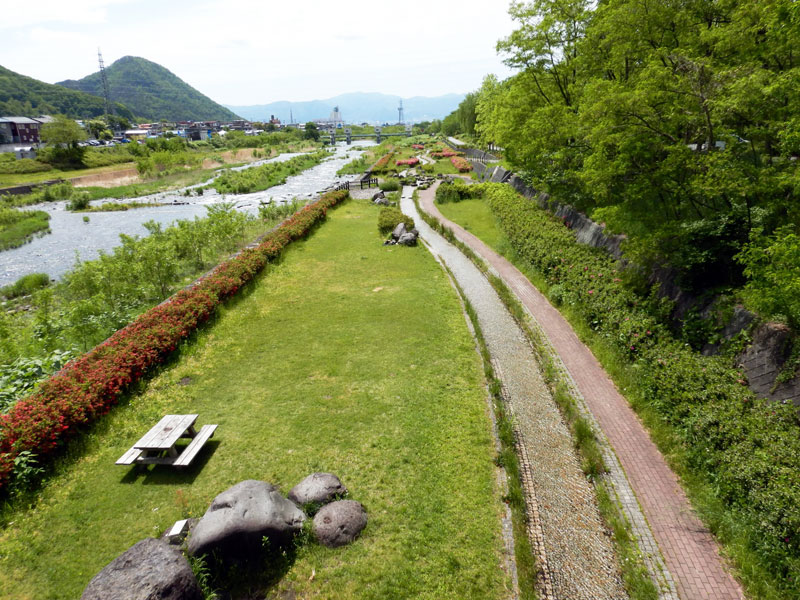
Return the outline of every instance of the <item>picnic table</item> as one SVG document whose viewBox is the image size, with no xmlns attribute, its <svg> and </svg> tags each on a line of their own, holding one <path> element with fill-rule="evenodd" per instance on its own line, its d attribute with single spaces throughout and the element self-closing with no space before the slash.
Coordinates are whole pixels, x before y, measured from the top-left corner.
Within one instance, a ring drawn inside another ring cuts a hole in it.
<svg viewBox="0 0 800 600">
<path fill-rule="evenodd" d="M 212 437 L 217 425 L 205 425 L 196 431 L 194 425 L 198 417 L 197 413 L 186 415 L 166 415 L 131 447 L 122 457 L 116 461 L 116 465 L 145 464 L 160 464 L 181 467 L 189 465 L 206 442 Z M 182 438 L 191 438 L 190 443 L 179 453 L 176 443 Z"/>
</svg>

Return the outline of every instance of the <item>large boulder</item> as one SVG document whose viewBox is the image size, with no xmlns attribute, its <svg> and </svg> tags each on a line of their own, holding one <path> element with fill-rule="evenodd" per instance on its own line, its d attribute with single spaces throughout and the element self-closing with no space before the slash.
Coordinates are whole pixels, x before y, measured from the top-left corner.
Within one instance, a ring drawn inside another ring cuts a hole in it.
<svg viewBox="0 0 800 600">
<path fill-rule="evenodd" d="M 130 600 L 203 600 L 204 596 L 186 559 L 177 548 L 162 540 L 148 538 L 139 542 L 111 562 L 92 579 L 81 596 L 81 600 L 107 600 L 112 598 Z"/>
<path fill-rule="evenodd" d="M 397 240 L 406 232 L 406 227 L 404 222 L 399 222 L 391 234 L 392 239 Z"/>
<path fill-rule="evenodd" d="M 288 499 L 301 506 L 306 504 L 313 503 L 324 504 L 330 502 L 336 498 L 347 494 L 347 489 L 336 475 L 329 473 L 313 473 L 305 478 L 290 491 L 288 495 Z"/>
<path fill-rule="evenodd" d="M 217 496 L 192 531 L 188 545 L 188 554 L 195 556 L 218 550 L 225 556 L 246 556 L 259 552 L 264 536 L 272 544 L 279 545 L 286 542 L 301 529 L 306 517 L 304 513 L 292 502 L 283 497 L 276 487 L 263 481 L 247 480 L 235 485 Z"/>
<path fill-rule="evenodd" d="M 417 244 L 418 234 L 411 232 L 406 232 L 401 235 L 397 241 L 398 244 L 408 246 L 414 246 Z"/>
<path fill-rule="evenodd" d="M 318 541 L 322 544 L 329 547 L 339 547 L 350 543 L 355 540 L 367 524 L 367 517 L 365 509 L 359 502 L 351 500 L 340 500 L 328 504 L 321 508 L 314 518 L 313 523 L 313 532 Z"/>
</svg>

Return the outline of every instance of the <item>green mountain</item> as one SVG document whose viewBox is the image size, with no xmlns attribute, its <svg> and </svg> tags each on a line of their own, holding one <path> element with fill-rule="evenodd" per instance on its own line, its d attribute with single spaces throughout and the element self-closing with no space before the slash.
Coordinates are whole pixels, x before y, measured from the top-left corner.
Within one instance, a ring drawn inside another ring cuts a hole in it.
<svg viewBox="0 0 800 600">
<path fill-rule="evenodd" d="M 0 115 L 33 117 L 45 114 L 61 113 L 72 118 L 84 119 L 102 116 L 105 112 L 104 100 L 100 97 L 80 91 L 67 89 L 59 85 L 50 84 L 19 74 L 0 66 Z M 133 113 L 123 104 L 113 103 L 116 114 L 129 120 L 133 119 Z"/>
<path fill-rule="evenodd" d="M 184 82 L 168 70 L 157 64 L 139 57 L 126 56 L 116 61 L 105 69 L 108 81 L 111 99 L 125 103 L 140 118 L 155 121 L 163 119 L 171 121 L 188 120 L 230 120 L 238 118 L 234 113 L 205 96 Z M 97 72 L 79 80 L 70 80 L 59 82 L 61 86 L 94 94 L 102 94 L 101 74 Z"/>
</svg>

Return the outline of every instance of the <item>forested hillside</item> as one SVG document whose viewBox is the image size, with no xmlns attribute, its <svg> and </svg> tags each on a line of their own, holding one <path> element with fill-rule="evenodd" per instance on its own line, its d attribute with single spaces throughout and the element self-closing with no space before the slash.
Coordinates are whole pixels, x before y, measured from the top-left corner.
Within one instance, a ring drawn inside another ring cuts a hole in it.
<svg viewBox="0 0 800 600">
<path fill-rule="evenodd" d="M 800 6 L 790 0 L 766 0 L 759 2 L 676 0 L 613 0 L 597 3 L 581 0 L 539 0 L 511 5 L 511 13 L 519 27 L 497 47 L 518 74 L 502 82 L 490 76 L 445 122 L 484 143 L 493 142 L 505 149 L 505 159 L 533 185 L 582 210 L 612 230 L 629 234 L 626 252 L 641 264 L 668 263 L 679 269 L 681 286 L 692 293 L 739 287 L 762 316 L 785 319 L 796 328 L 800 320 L 797 267 L 800 257 L 797 156 L 800 152 L 800 74 L 796 48 L 800 42 Z"/>
<path fill-rule="evenodd" d="M 232 120 L 238 116 L 199 92 L 162 66 L 139 57 L 126 56 L 116 61 L 105 69 L 112 98 L 125 103 L 140 119 L 155 120 Z M 60 86 L 95 94 L 102 94 L 102 84 L 100 73 L 98 72 L 78 80 L 68 80 L 59 82 Z"/>
<path fill-rule="evenodd" d="M 48 84 L 14 72 L 0 66 L 0 115 L 36 117 L 41 115 L 59 113 L 74 118 L 92 118 L 105 115 L 105 104 L 103 98 L 80 91 L 70 90 L 58 85 Z M 114 103 L 114 109 L 117 115 L 129 120 L 133 119 L 133 113 L 121 103 Z"/>
</svg>

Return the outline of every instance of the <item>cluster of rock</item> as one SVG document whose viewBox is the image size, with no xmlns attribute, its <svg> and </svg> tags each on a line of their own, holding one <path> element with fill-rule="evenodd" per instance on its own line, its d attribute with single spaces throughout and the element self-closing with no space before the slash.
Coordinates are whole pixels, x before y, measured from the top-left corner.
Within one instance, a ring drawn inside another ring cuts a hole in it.
<svg viewBox="0 0 800 600">
<path fill-rule="evenodd" d="M 125 598 L 133 600 L 202 600 L 204 596 L 188 562 L 180 549 L 188 529 L 189 535 L 186 551 L 190 557 L 213 553 L 224 561 L 236 562 L 256 556 L 263 550 L 265 538 L 270 549 L 284 546 L 302 529 L 307 517 L 305 510 L 314 511 L 312 531 L 318 542 L 329 547 L 343 546 L 355 540 L 367 524 L 366 511 L 359 502 L 338 499 L 347 494 L 347 490 L 336 475 L 328 473 L 313 473 L 295 486 L 286 499 L 275 486 L 264 481 L 248 480 L 238 483 L 215 498 L 202 518 L 180 522 L 161 539 L 148 538 L 139 542 L 115 559 L 93 578 L 81 596 L 81 600 L 98 600 L 112 598 Z"/>
<path fill-rule="evenodd" d="M 381 191 L 373 195 L 372 200 L 371 200 L 373 204 L 381 206 L 395 206 L 397 202 L 392 202 L 387 199 L 383 191 Z"/>
<path fill-rule="evenodd" d="M 388 239 L 384 243 L 384 245 L 395 245 L 416 246 L 419 235 L 418 229 L 414 228 L 407 230 L 405 223 L 401 222 L 395 228 Z"/>
</svg>

